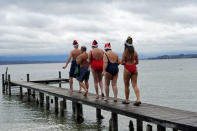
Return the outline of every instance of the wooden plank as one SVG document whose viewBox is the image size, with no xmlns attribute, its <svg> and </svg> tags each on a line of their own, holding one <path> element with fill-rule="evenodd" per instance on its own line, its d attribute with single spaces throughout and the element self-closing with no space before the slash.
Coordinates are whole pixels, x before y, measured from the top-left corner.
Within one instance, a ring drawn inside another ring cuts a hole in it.
<svg viewBox="0 0 197 131">
<path fill-rule="evenodd" d="M 118 99 L 118 102 L 114 103 L 112 98 L 107 102 L 102 99 L 95 99 L 95 94 L 90 93 L 89 92 L 87 97 L 84 97 L 83 94 L 76 91 L 72 92 L 74 93 L 70 93 L 68 89 L 59 88 L 42 84 L 29 82 L 19 81 L 21 82 L 16 82 L 12 81 L 13 84 L 25 87 L 26 88 L 34 89 L 34 90 L 56 96 L 61 98 L 66 99 L 84 104 L 95 107 L 99 107 L 101 109 L 113 112 L 119 114 L 138 119 L 139 118 L 144 121 L 153 123 L 158 125 L 158 124 L 165 127 L 174 128 L 181 130 L 189 129 L 190 130 L 197 130 L 197 114 L 196 112 L 192 112 L 174 109 L 150 104 L 142 103 L 142 105 L 138 107 L 134 106 L 133 105 L 132 103 L 128 105 L 121 104 L 123 99 Z"/>
<path fill-rule="evenodd" d="M 65 83 L 69 82 L 69 79 L 63 78 L 53 78 L 55 79 L 50 79 L 36 80 L 32 80 L 29 82 L 40 83 L 48 84 L 53 83 L 60 83 L 67 82 Z"/>
</svg>

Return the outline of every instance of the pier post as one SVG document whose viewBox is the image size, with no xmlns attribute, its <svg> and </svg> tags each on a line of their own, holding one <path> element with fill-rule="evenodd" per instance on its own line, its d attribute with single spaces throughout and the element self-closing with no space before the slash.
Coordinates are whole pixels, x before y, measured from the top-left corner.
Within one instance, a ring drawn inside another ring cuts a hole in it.
<svg viewBox="0 0 197 131">
<path fill-rule="evenodd" d="M 44 93 L 39 92 L 39 94 L 40 106 L 42 107 L 44 103 Z"/>
<path fill-rule="evenodd" d="M 64 107 L 65 109 L 64 105 L 65 107 L 64 101 L 60 101 L 60 116 L 64 116 Z"/>
<path fill-rule="evenodd" d="M 59 71 L 59 78 L 61 79 L 61 71 Z M 61 81 L 59 82 L 59 86 L 61 89 Z"/>
<path fill-rule="evenodd" d="M 84 121 L 83 114 L 83 108 L 81 103 L 74 103 L 76 104 L 75 109 L 75 117 L 78 123 L 82 123 Z"/>
<path fill-rule="evenodd" d="M 130 120 L 129 125 L 129 131 L 134 131 L 134 126 L 132 120 Z"/>
<path fill-rule="evenodd" d="M 146 131 L 152 131 L 152 125 L 148 124 L 146 128 Z"/>
<path fill-rule="evenodd" d="M 55 114 L 58 114 L 58 97 L 56 96 L 54 97 L 55 105 Z"/>
<path fill-rule="evenodd" d="M 5 90 L 7 95 L 8 93 L 8 84 L 7 79 L 8 81 L 8 76 L 7 71 L 8 73 L 8 67 L 6 67 L 5 78 Z"/>
<path fill-rule="evenodd" d="M 75 114 L 76 102 L 73 102 L 72 100 L 72 106 L 73 114 Z"/>
<path fill-rule="evenodd" d="M 46 96 L 46 110 L 49 110 L 50 106 L 50 97 L 48 96 Z"/>
<path fill-rule="evenodd" d="M 10 80 L 11 82 L 10 74 L 8 74 L 8 86 L 9 92 L 9 96 L 11 96 L 11 85 Z"/>
<path fill-rule="evenodd" d="M 31 89 L 29 89 L 27 88 L 28 101 L 29 102 L 31 101 L 31 97 L 30 99 L 31 93 Z M 30 78 L 28 73 L 26 76 L 27 78 L 27 82 L 29 82 Z"/>
<path fill-rule="evenodd" d="M 143 131 L 143 121 L 141 119 L 137 119 L 137 131 Z"/>
<path fill-rule="evenodd" d="M 5 91 L 5 78 L 3 73 L 2 75 L 2 92 L 4 95 Z"/>
<path fill-rule="evenodd" d="M 109 131 L 118 131 L 118 115 L 117 114 L 112 112 L 111 114 L 111 118 L 109 122 Z"/>
<path fill-rule="evenodd" d="M 66 99 L 63 99 L 64 109 L 67 109 L 67 104 Z"/>
<path fill-rule="evenodd" d="M 33 90 L 33 92 L 32 96 L 35 101 L 35 90 Z"/>
<path fill-rule="evenodd" d="M 166 131 L 166 128 L 164 126 L 158 125 L 157 126 L 157 131 Z"/>
<path fill-rule="evenodd" d="M 101 109 L 100 108 L 96 108 L 96 116 L 98 120 L 99 118 L 99 120 L 104 118 L 101 114 Z"/>
<path fill-rule="evenodd" d="M 29 103 L 31 100 L 31 89 L 27 89 L 28 101 Z"/>
<path fill-rule="evenodd" d="M 23 99 L 23 89 L 21 85 L 20 88 L 20 99 Z"/>
</svg>

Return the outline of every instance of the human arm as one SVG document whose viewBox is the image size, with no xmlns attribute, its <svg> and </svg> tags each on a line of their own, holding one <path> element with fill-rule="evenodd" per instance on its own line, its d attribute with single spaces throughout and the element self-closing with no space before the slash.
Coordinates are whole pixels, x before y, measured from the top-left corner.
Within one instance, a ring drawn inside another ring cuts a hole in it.
<svg viewBox="0 0 197 131">
<path fill-rule="evenodd" d="M 71 51 L 69 58 L 68 58 L 66 63 L 64 67 L 63 65 L 63 69 L 66 69 L 72 57 L 72 53 Z"/>
<path fill-rule="evenodd" d="M 105 55 L 104 54 L 103 61 L 104 59 L 103 66 L 103 70 L 102 74 L 105 75 L 108 62 L 107 56 Z"/>
<path fill-rule="evenodd" d="M 77 64 L 80 64 L 83 58 L 82 59 L 82 55 L 78 55 L 80 56 L 77 56 L 76 60 Z"/>
<path fill-rule="evenodd" d="M 135 65 L 139 64 L 139 61 L 137 52 L 135 50 Z"/>
<path fill-rule="evenodd" d="M 124 65 L 126 61 L 125 60 L 125 54 L 124 51 L 122 55 L 121 62 L 119 62 L 123 65 Z"/>
<path fill-rule="evenodd" d="M 121 61 L 118 55 L 117 56 L 117 60 L 118 64 L 121 64 Z"/>
</svg>

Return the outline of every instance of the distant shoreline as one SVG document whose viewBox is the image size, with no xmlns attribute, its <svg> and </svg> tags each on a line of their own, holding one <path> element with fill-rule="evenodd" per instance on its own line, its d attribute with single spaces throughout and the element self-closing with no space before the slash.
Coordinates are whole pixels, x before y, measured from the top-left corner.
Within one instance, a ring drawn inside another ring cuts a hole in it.
<svg viewBox="0 0 197 131">
<path fill-rule="evenodd" d="M 41 64 L 54 63 L 64 63 L 64 61 L 0 61 L 0 65 L 9 65 L 22 64 Z"/>
<path fill-rule="evenodd" d="M 165 55 L 154 57 L 148 58 L 146 58 L 150 60 L 159 59 L 182 59 L 193 58 L 197 58 L 197 54 L 180 54 L 178 55 Z"/>
<path fill-rule="evenodd" d="M 0 60 L 0 65 L 6 65 L 21 64 L 37 64 L 52 63 L 64 63 L 67 61 L 60 61 L 62 60 L 58 61 L 31 61 L 21 60 L 23 61 L 16 60 L 12 60 L 8 61 L 5 60 L 1 61 Z M 193 58 L 197 58 L 197 54 L 180 54 L 178 55 L 165 55 L 154 57 L 139 59 L 142 60 L 153 60 L 168 59 L 186 59 Z"/>
</svg>

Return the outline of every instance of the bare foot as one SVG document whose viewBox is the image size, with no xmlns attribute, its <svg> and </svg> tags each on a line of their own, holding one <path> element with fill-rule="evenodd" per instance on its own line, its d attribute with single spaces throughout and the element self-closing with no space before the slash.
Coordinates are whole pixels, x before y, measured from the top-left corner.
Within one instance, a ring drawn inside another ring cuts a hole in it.
<svg viewBox="0 0 197 131">
<path fill-rule="evenodd" d="M 108 102 L 109 98 L 105 98 L 104 101 Z"/>
<path fill-rule="evenodd" d="M 97 94 L 96 99 L 99 99 L 99 95 L 98 96 Z"/>
<path fill-rule="evenodd" d="M 87 97 L 87 95 L 88 91 L 86 90 L 84 94 L 82 95 L 86 97 Z"/>
<path fill-rule="evenodd" d="M 72 93 L 73 91 L 71 88 L 69 92 Z"/>
<path fill-rule="evenodd" d="M 102 93 L 102 97 L 104 97 L 104 93 Z"/>
</svg>

